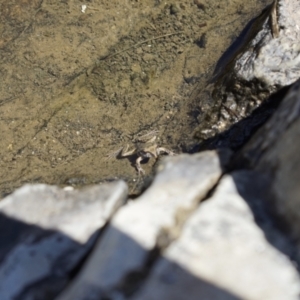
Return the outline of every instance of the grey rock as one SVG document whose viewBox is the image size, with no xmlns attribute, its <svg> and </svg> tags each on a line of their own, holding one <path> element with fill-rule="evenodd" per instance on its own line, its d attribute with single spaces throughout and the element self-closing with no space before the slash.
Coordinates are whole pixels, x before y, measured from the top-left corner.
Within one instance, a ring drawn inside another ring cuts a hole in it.
<svg viewBox="0 0 300 300">
<path fill-rule="evenodd" d="M 4 199 L 0 203 L 0 223 L 5 230 L 0 233 L 0 300 L 16 299 L 51 299 L 67 284 L 69 274 L 89 250 L 95 241 L 98 232 L 117 209 L 123 204 L 127 194 L 127 185 L 121 181 L 110 184 L 90 187 L 80 191 L 72 190 L 64 190 L 54 186 L 48 186 L 43 184 L 33 185 L 26 185 Z"/>
<path fill-rule="evenodd" d="M 206 152 L 195 155 L 182 155 L 166 158 L 160 167 L 158 173 L 149 189 L 136 200 L 121 208 L 114 217 L 83 269 L 71 285 L 57 300 L 89 299 L 91 289 L 96 300 L 106 296 L 111 299 L 116 299 L 129 287 L 138 285 L 153 251 L 157 248 L 165 247 L 180 234 L 182 224 L 192 210 L 196 207 L 198 203 L 217 182 L 222 173 L 222 165 L 228 161 L 230 153 L 226 151 L 218 153 L 214 151 Z M 131 277 L 136 273 L 134 281 Z"/>
<path fill-rule="evenodd" d="M 138 300 L 170 299 L 174 300 L 185 299 L 267 299 L 271 300 L 292 299 L 298 299 L 300 288 L 299 276 L 293 263 L 280 251 L 274 245 L 283 245 L 285 249 L 288 247 L 280 233 L 273 234 L 272 245 L 266 238 L 267 233 L 257 226 L 253 212 L 253 204 L 262 202 L 267 187 L 264 177 L 245 171 L 224 176 L 213 195 L 199 206 L 187 221 L 178 240 L 173 243 L 162 253 L 162 257 L 156 262 L 144 285 L 131 299 Z M 248 206 L 247 201 L 252 201 L 252 205 Z"/>
<path fill-rule="evenodd" d="M 300 57 L 299 53 L 300 37 L 299 33 L 300 23 L 300 3 L 296 0 L 275 0 L 272 4 L 263 11 L 261 15 L 254 19 L 244 31 L 242 38 L 236 42 L 236 52 L 233 52 L 233 57 L 224 59 L 227 63 L 221 63 L 217 72 L 217 77 L 223 76 L 236 77 L 236 82 L 248 82 L 248 87 L 251 82 L 255 82 L 257 89 L 260 86 L 269 92 L 277 90 L 281 87 L 289 85 L 295 82 L 300 76 Z"/>
<path fill-rule="evenodd" d="M 251 299 L 285 299 L 290 300 L 299 298 L 300 280 L 293 257 L 295 248 L 276 226 L 267 209 L 272 209 L 289 230 L 290 235 L 300 244 L 299 227 L 300 223 L 299 150 L 300 80 L 292 88 L 273 117 L 255 135 L 236 157 L 235 163 L 255 169 L 255 171 L 239 171 L 224 176 L 218 184 L 231 155 L 228 151 L 214 151 L 166 158 L 158 169 L 158 173 L 149 189 L 138 198 L 121 207 L 127 195 L 127 186 L 122 182 L 92 187 L 82 191 L 67 190 L 43 185 L 25 186 L 0 202 L 0 227 L 4 229 L 0 234 L 0 299 L 39 300 L 146 299 Z M 202 131 L 202 120 L 198 119 L 200 133 L 207 137 L 224 130 L 248 114 L 273 92 L 297 80 L 300 76 L 300 3 L 296 0 L 278 0 L 269 6 L 246 28 L 244 38 L 239 48 L 214 77 L 216 85 L 209 87 L 199 101 L 202 113 L 199 118 L 209 115 L 211 124 Z M 69 277 L 74 276 L 74 271 L 79 272 L 71 283 Z M 207 198 L 218 183 L 216 190 Z M 99 232 L 107 224 L 104 231 Z"/>
<path fill-rule="evenodd" d="M 298 0 L 276 0 L 257 17 L 248 24 L 235 42 L 224 54 L 217 64 L 213 80 L 213 85 L 208 86 L 205 93 L 199 94 L 200 107 L 202 112 L 197 131 L 197 136 L 202 139 L 211 139 L 218 133 L 226 131 L 233 124 L 247 117 L 267 99 L 270 95 L 295 82 L 300 76 L 300 36 L 299 32 L 300 26 L 300 4 Z M 245 141 L 248 137 L 242 132 L 251 127 L 253 132 L 256 128 L 249 119 L 249 123 L 239 128 L 239 139 Z M 220 144 L 217 140 L 214 144 Z"/>
<path fill-rule="evenodd" d="M 293 85 L 276 112 L 272 117 L 252 138 L 241 151 L 236 159 L 236 163 L 246 165 L 272 177 L 272 185 L 270 190 L 269 205 L 281 220 L 288 227 L 290 235 L 300 243 L 300 236 L 299 232 L 300 220 L 300 188 L 299 184 L 300 172 L 300 161 L 299 157 L 300 145 L 299 139 L 300 133 L 300 80 Z"/>
<path fill-rule="evenodd" d="M 235 68 L 237 76 L 247 81 L 251 81 L 256 79 L 262 82 L 270 88 L 273 89 L 291 84 L 297 80 L 300 76 L 300 56 L 299 52 L 300 42 L 300 36 L 299 32 L 300 26 L 300 4 L 298 0 L 276 0 L 271 8 L 271 13 L 265 21 L 262 28 L 251 42 L 249 46 L 249 50 L 244 53 L 235 63 Z M 269 24 L 275 23 L 273 26 Z"/>
</svg>

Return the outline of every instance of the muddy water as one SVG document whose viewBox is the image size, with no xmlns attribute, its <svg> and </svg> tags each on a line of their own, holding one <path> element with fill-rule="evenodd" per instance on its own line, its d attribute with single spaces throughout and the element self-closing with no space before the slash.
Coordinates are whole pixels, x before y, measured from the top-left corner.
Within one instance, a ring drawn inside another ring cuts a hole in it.
<svg viewBox="0 0 300 300">
<path fill-rule="evenodd" d="M 82 1 L 28 0 L 0 1 L 0 55 L 1 61 L 0 78 L 0 123 L 1 129 L 0 152 L 0 190 L 2 197 L 24 183 L 39 182 L 53 184 L 79 186 L 122 178 L 130 184 L 132 194 L 136 194 L 151 176 L 155 163 L 153 159 L 141 165 L 147 175 L 139 177 L 133 165 L 135 158 L 108 159 L 107 156 L 124 146 L 131 145 L 135 135 L 141 132 L 158 130 L 157 143 L 177 153 L 188 152 L 197 141 L 193 133 L 198 124 L 198 110 L 193 95 L 205 88 L 207 80 L 211 77 L 216 61 L 236 37 L 249 20 L 258 14 L 271 1 L 253 0 L 244 1 L 240 0 L 185 0 L 181 1 L 137 0 L 112 1 L 102 0 L 87 1 L 85 11 Z"/>
</svg>

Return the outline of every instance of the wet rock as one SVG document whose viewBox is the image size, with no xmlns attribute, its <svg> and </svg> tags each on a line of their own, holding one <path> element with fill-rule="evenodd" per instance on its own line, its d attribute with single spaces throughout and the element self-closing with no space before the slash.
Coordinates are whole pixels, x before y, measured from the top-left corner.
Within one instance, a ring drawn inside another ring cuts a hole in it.
<svg viewBox="0 0 300 300">
<path fill-rule="evenodd" d="M 288 91 L 290 87 L 285 87 L 274 94 L 266 100 L 249 116 L 241 120 L 234 124 L 228 129 L 206 140 L 200 144 L 198 146 L 195 150 L 201 151 L 202 150 L 224 148 L 229 148 L 236 151 L 240 149 L 249 139 L 275 112 Z"/>
<path fill-rule="evenodd" d="M 27 185 L 17 190 L 11 195 L 3 199 L 0 203 L 0 222 L 2 230 L 0 237 L 0 300 L 21 299 L 52 299 L 68 282 L 70 273 L 79 263 L 91 248 L 100 230 L 116 210 L 122 205 L 127 194 L 127 187 L 124 182 L 120 181 L 114 183 L 91 187 L 79 191 L 71 190 L 64 190 L 54 186 L 48 186 L 43 184 L 33 185 Z"/>
<path fill-rule="evenodd" d="M 269 174 L 273 179 L 273 181 L 270 193 L 272 194 L 269 205 L 273 210 L 288 227 L 289 232 L 300 244 L 300 236 L 299 232 L 300 220 L 299 210 L 300 206 L 300 202 L 299 198 L 300 192 L 299 184 L 300 172 L 300 166 L 299 153 L 300 145 L 299 141 L 300 129 L 300 81 L 298 80 L 291 88 L 278 109 L 271 118 L 251 139 L 240 152 L 236 159 L 237 166 L 244 165 L 258 170 L 263 173 Z"/>
<path fill-rule="evenodd" d="M 273 233 L 272 245 L 266 238 L 270 229 L 264 232 L 255 222 L 255 216 L 252 210 L 254 205 L 262 202 L 267 188 L 267 182 L 265 178 L 254 173 L 243 171 L 223 177 L 214 194 L 197 208 L 185 224 L 180 237 L 163 252 L 161 257 L 155 264 L 145 284 L 132 299 L 142 299 L 146 300 L 159 299 L 210 299 L 298 299 L 300 288 L 299 276 L 295 267 L 290 260 L 275 247 L 281 244 L 281 251 L 284 249 L 288 251 L 288 247 L 280 233 Z M 245 200 L 251 203 L 250 206 Z"/>
<path fill-rule="evenodd" d="M 219 152 L 204 152 L 193 156 L 185 155 L 174 157 L 168 157 L 160 167 L 152 185 L 143 195 L 118 211 L 81 272 L 70 287 L 57 299 L 62 300 L 73 299 L 85 299 L 91 292 L 95 298 L 107 297 L 111 299 L 115 293 L 127 294 L 128 290 L 135 290 L 141 279 L 153 252 L 157 248 L 165 247 L 180 234 L 181 227 L 188 215 L 206 195 L 209 190 L 216 184 L 222 173 L 222 165 L 227 162 L 231 154 L 227 151 Z"/>
</svg>

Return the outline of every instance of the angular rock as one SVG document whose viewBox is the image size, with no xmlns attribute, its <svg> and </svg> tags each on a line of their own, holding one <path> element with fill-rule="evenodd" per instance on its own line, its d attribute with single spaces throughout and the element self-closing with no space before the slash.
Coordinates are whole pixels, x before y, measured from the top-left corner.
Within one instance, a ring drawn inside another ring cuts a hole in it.
<svg viewBox="0 0 300 300">
<path fill-rule="evenodd" d="M 276 112 L 272 117 L 252 138 L 241 151 L 236 159 L 237 165 L 247 165 L 269 175 L 273 180 L 270 192 L 271 196 L 269 200 L 269 205 L 280 218 L 282 222 L 286 224 L 292 237 L 296 239 L 300 246 L 300 235 L 299 231 L 300 221 L 300 188 L 299 184 L 300 176 L 300 161 L 299 157 L 300 145 L 300 79 L 292 87 Z"/>
<path fill-rule="evenodd" d="M 281 88 L 294 83 L 300 76 L 300 36 L 299 32 L 300 24 L 300 2 L 296 0 L 276 0 L 267 7 L 258 17 L 251 21 L 231 47 L 226 52 L 217 64 L 212 86 L 207 91 L 209 97 L 205 94 L 199 96 L 201 115 L 200 124 L 196 135 L 202 139 L 212 138 L 216 134 L 229 129 L 231 125 L 248 116 L 270 96 Z M 245 128 L 254 130 L 255 124 L 249 123 L 241 128 L 238 136 L 240 140 Z M 243 140 L 247 139 L 246 135 Z"/>
<path fill-rule="evenodd" d="M 0 300 L 21 299 L 52 299 L 65 285 L 68 281 L 68 276 L 90 249 L 95 241 L 98 232 L 117 209 L 123 204 L 127 194 L 127 185 L 121 181 L 115 183 L 99 185 L 80 190 L 64 190 L 54 186 L 48 186 L 43 184 L 31 185 L 26 185 L 4 199 L 0 203 L 0 223 L 1 227 L 0 240 Z"/>
<path fill-rule="evenodd" d="M 120 209 L 113 219 L 79 275 L 72 284 L 57 300 L 68 300 L 91 299 L 88 297 L 95 299 L 106 298 L 113 299 L 134 290 L 141 280 L 155 249 L 167 246 L 180 232 L 182 224 L 188 215 L 206 195 L 211 188 L 215 185 L 222 173 L 222 165 L 228 161 L 230 155 L 227 151 L 219 152 L 212 151 L 193 155 L 182 155 L 166 158 L 159 168 L 159 172 L 148 190 L 137 199 Z"/>
<path fill-rule="evenodd" d="M 248 29 L 245 29 L 245 33 L 241 42 L 244 43 L 238 47 L 239 52 L 234 60 L 230 62 L 230 72 L 226 69 L 227 75 L 224 74 L 228 81 L 228 76 L 234 78 L 236 86 L 240 82 L 247 82 L 248 89 L 251 82 L 255 83 L 257 89 L 261 92 L 267 90 L 271 92 L 278 90 L 278 88 L 292 84 L 300 77 L 300 55 L 298 50 L 300 43 L 299 31 L 300 25 L 300 4 L 298 0 L 275 0 L 269 7 L 264 10 L 260 16 L 256 18 L 252 24 L 250 23 Z M 236 87 L 236 91 L 242 87 Z"/>
<path fill-rule="evenodd" d="M 243 80 L 250 81 L 257 79 L 263 84 L 273 89 L 280 87 L 289 85 L 296 81 L 300 76 L 300 56 L 299 52 L 300 38 L 299 32 L 300 24 L 300 4 L 298 0 L 276 0 L 271 7 L 271 11 L 262 28 L 251 42 L 247 51 L 236 61 L 235 65 L 236 75 Z"/>
<path fill-rule="evenodd" d="M 277 231 L 264 223 L 263 230 L 255 223 L 256 214 L 262 213 L 256 209 L 255 213 L 251 210 L 262 201 L 267 188 L 267 183 L 264 178 L 255 173 L 242 171 L 223 177 L 212 197 L 203 202 L 187 221 L 179 239 L 173 243 L 162 253 L 162 257 L 157 261 L 141 289 L 130 299 L 139 300 L 170 299 L 174 300 L 189 299 L 248 299 L 255 300 L 266 299 L 270 300 L 293 299 L 299 299 L 300 281 L 296 268 L 292 263 L 281 251 L 289 251 L 289 245 Z M 272 231 L 271 245 L 266 237 L 270 237 L 270 231 Z"/>
</svg>

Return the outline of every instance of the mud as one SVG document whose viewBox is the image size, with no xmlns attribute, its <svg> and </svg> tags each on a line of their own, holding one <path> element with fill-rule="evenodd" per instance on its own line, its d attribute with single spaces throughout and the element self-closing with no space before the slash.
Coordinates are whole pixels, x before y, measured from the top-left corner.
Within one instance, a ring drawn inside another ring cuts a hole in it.
<svg viewBox="0 0 300 300">
<path fill-rule="evenodd" d="M 151 159 L 143 165 L 147 176 L 140 178 L 134 166 L 134 159 L 108 159 L 109 154 L 130 142 L 134 136 L 143 131 L 159 130 L 158 144 L 177 153 L 189 152 L 198 141 L 194 133 L 199 123 L 199 112 L 194 94 L 198 95 L 205 88 L 217 61 L 251 18 L 257 15 L 270 1 L 251 0 L 247 1 L 229 0 L 207 1 L 192 0 L 178 1 L 140 0 L 110 1 L 106 0 L 92 1 L 16 0 L 1 2 L 0 7 L 0 56 L 1 60 L 0 79 L 0 124 L 1 128 L 0 153 L 0 190 L 2 197 L 24 183 L 40 182 L 52 184 L 80 186 L 123 178 L 129 183 L 132 195 L 138 193 L 144 184 L 150 181 L 156 161 Z M 83 13 L 82 4 L 88 5 Z"/>
</svg>

